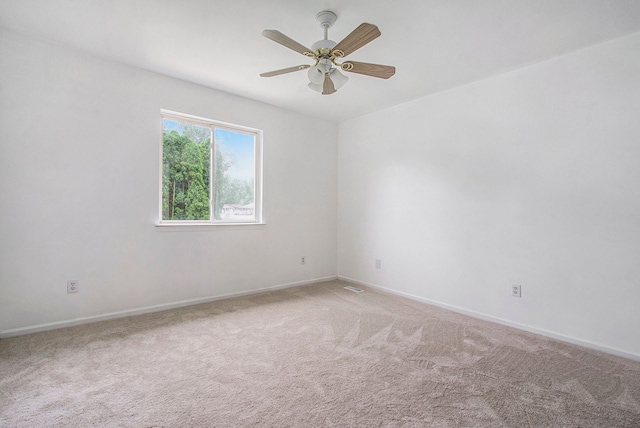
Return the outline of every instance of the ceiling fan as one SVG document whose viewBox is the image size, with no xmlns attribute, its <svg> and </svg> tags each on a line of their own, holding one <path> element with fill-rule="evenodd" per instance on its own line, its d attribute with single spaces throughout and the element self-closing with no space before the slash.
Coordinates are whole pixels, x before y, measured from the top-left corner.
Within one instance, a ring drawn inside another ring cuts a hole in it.
<svg viewBox="0 0 640 428">
<path fill-rule="evenodd" d="M 338 60 L 344 58 L 381 35 L 379 29 L 374 25 L 366 23 L 361 24 L 341 41 L 337 43 L 328 39 L 328 30 L 336 21 L 337 15 L 329 10 L 317 13 L 316 18 L 324 30 L 324 39 L 314 43 L 310 49 L 304 46 L 278 31 L 269 29 L 262 32 L 262 36 L 315 60 L 315 65 L 301 65 L 259 74 L 263 77 L 271 77 L 292 72 L 308 69 L 308 75 L 310 82 L 308 86 L 313 90 L 326 95 L 333 94 L 346 83 L 348 77 L 339 72 L 339 68 L 347 72 L 356 73 L 379 78 L 387 79 L 395 74 L 395 67 L 391 66 L 351 61 L 350 60 L 338 64 Z"/>
</svg>

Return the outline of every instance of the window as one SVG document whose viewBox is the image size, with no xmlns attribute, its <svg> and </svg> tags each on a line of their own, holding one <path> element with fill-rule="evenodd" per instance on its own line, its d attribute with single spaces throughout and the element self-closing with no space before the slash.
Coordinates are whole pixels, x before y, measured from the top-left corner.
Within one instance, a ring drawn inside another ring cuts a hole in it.
<svg viewBox="0 0 640 428">
<path fill-rule="evenodd" d="M 172 112 L 162 111 L 161 172 L 160 224 L 224 224 L 261 223 L 261 161 L 262 131 Z"/>
</svg>

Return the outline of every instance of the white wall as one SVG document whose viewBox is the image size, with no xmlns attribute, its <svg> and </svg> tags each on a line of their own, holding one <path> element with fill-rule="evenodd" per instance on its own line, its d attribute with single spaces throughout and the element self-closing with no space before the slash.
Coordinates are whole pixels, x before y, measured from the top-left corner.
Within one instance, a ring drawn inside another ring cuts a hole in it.
<svg viewBox="0 0 640 428">
<path fill-rule="evenodd" d="M 194 299 L 210 297 L 336 276 L 337 124 L 318 120 L 160 75 L 106 61 L 0 29 L 0 332 L 27 331 L 35 325 L 60 322 Z M 162 108 L 257 128 L 264 129 L 264 213 L 267 226 L 232 227 L 210 231 L 171 231 L 153 226 L 158 217 L 160 118 Z M 67 295 L 66 280 L 79 279 L 80 293 Z M 308 258 L 305 267 L 300 265 L 301 254 Z M 323 128 L 323 134 L 308 131 Z"/>
<path fill-rule="evenodd" d="M 631 36 L 342 123 L 339 132 L 338 272 L 341 276 L 553 334 L 629 355 L 640 355 L 640 32 Z M 509 296 L 512 283 L 522 284 L 522 299 Z M 382 260 L 382 270 L 373 269 L 375 258 Z"/>
</svg>

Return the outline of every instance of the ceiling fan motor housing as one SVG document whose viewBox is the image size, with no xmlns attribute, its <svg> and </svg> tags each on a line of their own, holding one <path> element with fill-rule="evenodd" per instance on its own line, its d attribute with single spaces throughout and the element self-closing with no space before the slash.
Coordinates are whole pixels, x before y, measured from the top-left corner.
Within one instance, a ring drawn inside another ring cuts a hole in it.
<svg viewBox="0 0 640 428">
<path fill-rule="evenodd" d="M 314 43 L 311 47 L 311 49 L 315 52 L 320 51 L 321 56 L 324 53 L 326 49 L 326 55 L 330 54 L 328 53 L 338 44 L 334 41 L 325 39 L 324 40 L 320 40 Z"/>
</svg>

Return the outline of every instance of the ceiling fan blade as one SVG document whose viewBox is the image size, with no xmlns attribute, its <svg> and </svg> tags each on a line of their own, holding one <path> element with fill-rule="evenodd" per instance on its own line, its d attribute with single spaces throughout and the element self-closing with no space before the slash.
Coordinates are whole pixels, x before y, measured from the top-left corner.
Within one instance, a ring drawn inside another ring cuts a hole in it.
<svg viewBox="0 0 640 428">
<path fill-rule="evenodd" d="M 326 75 L 325 73 L 325 78 L 323 84 L 323 89 L 322 93 L 323 95 L 327 95 L 335 93 L 336 91 L 333 81 L 330 78 L 328 72 Z"/>
<path fill-rule="evenodd" d="M 378 27 L 372 24 L 363 23 L 354 30 L 335 46 L 332 51 L 333 55 L 339 58 L 347 56 L 381 35 Z"/>
<path fill-rule="evenodd" d="M 307 56 L 314 56 L 311 50 L 278 31 L 276 30 L 268 30 L 263 30 L 262 35 L 265 37 L 297 52 Z"/>
<path fill-rule="evenodd" d="M 278 70 L 262 73 L 259 75 L 262 77 L 271 77 L 279 75 L 293 72 L 307 69 L 311 67 L 310 65 L 299 65 L 301 66 L 296 66 Z"/>
<path fill-rule="evenodd" d="M 367 63 L 352 61 L 346 61 L 341 66 L 342 70 L 349 72 L 356 73 L 379 78 L 387 79 L 395 74 L 395 67 L 391 66 Z"/>
</svg>

